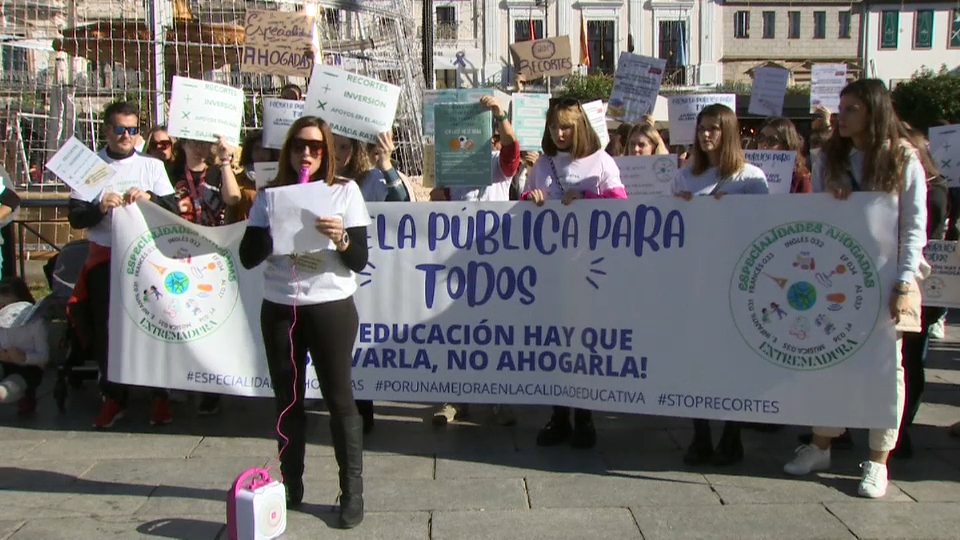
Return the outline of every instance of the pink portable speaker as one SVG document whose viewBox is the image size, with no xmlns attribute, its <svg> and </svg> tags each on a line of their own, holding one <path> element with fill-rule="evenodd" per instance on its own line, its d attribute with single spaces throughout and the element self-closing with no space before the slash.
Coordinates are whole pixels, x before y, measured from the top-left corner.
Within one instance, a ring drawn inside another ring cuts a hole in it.
<svg viewBox="0 0 960 540">
<path fill-rule="evenodd" d="M 286 497 L 284 488 L 282 483 L 273 479 L 266 468 L 251 468 L 240 474 L 234 482 L 228 494 L 227 507 L 227 527 L 229 540 L 269 540 L 277 538 L 285 532 L 286 520 Z"/>
</svg>

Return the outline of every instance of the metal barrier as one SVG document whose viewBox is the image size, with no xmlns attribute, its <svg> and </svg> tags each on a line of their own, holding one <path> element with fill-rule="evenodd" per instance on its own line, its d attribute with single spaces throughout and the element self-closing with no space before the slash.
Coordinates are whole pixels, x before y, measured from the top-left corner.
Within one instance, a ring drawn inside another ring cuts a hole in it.
<svg viewBox="0 0 960 540">
<path fill-rule="evenodd" d="M 26 278 L 26 262 L 29 253 L 40 251 L 53 251 L 59 253 L 61 248 L 56 239 L 51 239 L 40 231 L 40 224 L 52 224 L 56 226 L 61 226 L 69 222 L 66 218 L 55 218 L 51 219 L 45 218 L 41 215 L 36 218 L 22 218 L 25 212 L 31 209 L 58 208 L 67 208 L 69 203 L 69 197 L 45 198 L 33 198 L 27 197 L 22 200 L 19 217 L 11 223 L 15 226 L 16 248 L 19 276 Z M 39 245 L 49 246 L 50 250 L 28 250 L 27 237 L 28 233 L 39 240 Z"/>
</svg>

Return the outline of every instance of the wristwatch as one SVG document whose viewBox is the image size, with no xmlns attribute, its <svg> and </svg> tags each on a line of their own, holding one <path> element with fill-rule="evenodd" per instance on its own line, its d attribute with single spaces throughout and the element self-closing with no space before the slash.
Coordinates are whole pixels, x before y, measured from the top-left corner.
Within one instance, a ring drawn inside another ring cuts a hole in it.
<svg viewBox="0 0 960 540">
<path fill-rule="evenodd" d="M 894 291 L 896 294 L 903 295 L 908 294 L 909 290 L 910 290 L 910 286 L 909 282 L 900 280 L 901 281 L 897 281 L 894 287 Z"/>
<path fill-rule="evenodd" d="M 350 240 L 348 233 L 344 231 L 341 239 L 337 246 L 338 251 L 344 251 L 349 245 Z"/>
</svg>

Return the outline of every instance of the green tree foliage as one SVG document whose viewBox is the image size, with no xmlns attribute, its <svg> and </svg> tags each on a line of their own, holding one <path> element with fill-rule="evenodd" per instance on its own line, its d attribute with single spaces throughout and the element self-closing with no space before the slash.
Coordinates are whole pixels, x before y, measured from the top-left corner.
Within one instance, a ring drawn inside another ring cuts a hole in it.
<svg viewBox="0 0 960 540">
<path fill-rule="evenodd" d="M 608 100 L 610 96 L 613 85 L 613 77 L 609 75 L 596 74 L 584 75 L 573 75 L 565 78 L 563 87 L 553 92 L 553 96 L 557 98 L 573 98 L 585 102 L 597 100 Z"/>
<path fill-rule="evenodd" d="M 949 72 L 944 65 L 938 72 L 925 68 L 917 73 L 908 81 L 899 84 L 891 93 L 894 105 L 901 119 L 918 129 L 926 131 L 929 127 L 938 125 L 940 119 L 953 123 L 960 122 L 960 76 Z"/>
</svg>

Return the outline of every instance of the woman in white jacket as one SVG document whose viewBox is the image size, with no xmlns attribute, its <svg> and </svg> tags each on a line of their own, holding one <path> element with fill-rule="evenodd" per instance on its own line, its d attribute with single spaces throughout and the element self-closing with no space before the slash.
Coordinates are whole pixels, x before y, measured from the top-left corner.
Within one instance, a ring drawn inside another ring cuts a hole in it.
<svg viewBox="0 0 960 540">
<path fill-rule="evenodd" d="M 36 390 L 42 380 L 43 368 L 49 357 L 47 334 L 44 318 L 34 316 L 34 300 L 27 285 L 21 278 L 11 277 L 0 281 L 0 403 L 19 402 L 18 412 L 22 415 L 34 413 L 36 406 Z"/>
<path fill-rule="evenodd" d="M 906 294 L 916 278 L 926 240 L 926 176 L 920 160 L 893 108 L 889 92 L 881 81 L 874 79 L 861 79 L 846 86 L 841 92 L 838 126 L 824 146 L 813 168 L 812 184 L 814 192 L 827 192 L 844 201 L 856 190 L 899 194 L 899 250 L 897 280 L 893 286 L 889 308 L 891 318 L 896 321 L 911 308 Z M 862 477 L 858 491 L 863 497 L 878 498 L 885 496 L 888 483 L 886 462 L 898 439 L 898 428 L 869 430 L 869 459 L 861 463 Z M 803 475 L 830 467 L 831 459 L 830 449 L 832 438 L 843 433 L 844 427 L 814 427 L 811 444 L 799 447 L 795 458 L 783 468 L 790 475 Z M 895 356 L 897 387 L 897 426 L 902 415 L 905 394 L 901 352 L 902 334 L 898 333 L 896 345 L 890 354 Z"/>
</svg>

